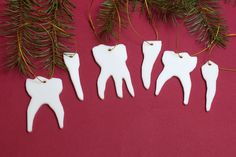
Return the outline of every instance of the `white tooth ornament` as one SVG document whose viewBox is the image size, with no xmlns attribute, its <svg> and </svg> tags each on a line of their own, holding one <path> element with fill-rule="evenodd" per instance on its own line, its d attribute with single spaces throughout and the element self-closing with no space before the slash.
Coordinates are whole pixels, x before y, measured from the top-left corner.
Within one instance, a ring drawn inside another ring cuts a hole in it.
<svg viewBox="0 0 236 157">
<path fill-rule="evenodd" d="M 163 70 L 160 74 L 156 82 L 156 89 L 155 94 L 158 96 L 162 88 L 166 81 L 175 76 L 176 77 L 179 79 L 182 85 L 184 93 L 184 104 L 187 105 L 189 101 L 189 99 L 191 88 L 191 82 L 190 73 L 193 71 L 197 64 L 197 57 L 192 57 L 187 53 L 186 52 L 180 53 L 178 54 L 172 51 L 165 51 L 162 58 L 162 61 L 164 65 L 164 69 Z"/>
<path fill-rule="evenodd" d="M 27 79 L 26 82 L 26 90 L 28 94 L 29 94 L 31 98 L 27 111 L 27 130 L 28 132 L 32 132 L 33 126 L 33 122 L 35 115 L 41 106 L 45 104 L 48 104 L 50 108 L 54 111 L 57 118 L 58 122 L 60 128 L 63 128 L 64 114 L 64 110 L 60 100 L 59 96 L 62 91 L 63 88 L 61 79 L 57 78 L 46 79 L 46 78 L 39 76 L 38 76 L 34 79 Z"/>
<path fill-rule="evenodd" d="M 70 77 L 71 79 L 76 92 L 77 96 L 81 101 L 85 99 L 84 98 L 82 87 L 81 85 L 79 72 L 80 62 L 78 53 L 65 52 L 63 55 L 64 62 L 69 72 Z"/>
<path fill-rule="evenodd" d="M 202 73 L 202 75 L 206 83 L 207 88 L 206 95 L 206 111 L 208 112 L 210 111 L 213 100 L 216 93 L 216 85 L 219 72 L 219 68 L 218 65 L 211 61 L 209 61 L 203 65 L 201 69 Z"/>
<path fill-rule="evenodd" d="M 147 89 L 149 89 L 151 80 L 151 77 L 153 66 L 161 50 L 162 45 L 162 41 L 144 41 L 143 44 L 142 49 L 143 47 L 143 53 L 144 57 L 142 65 L 142 78 L 144 86 Z"/>
<path fill-rule="evenodd" d="M 101 71 L 97 81 L 98 93 L 99 97 L 104 100 L 104 94 L 106 86 L 106 83 L 109 77 L 113 77 L 116 89 L 116 94 L 117 92 L 118 97 L 122 98 L 123 96 L 122 86 L 123 80 L 125 81 L 129 92 L 133 97 L 134 95 L 134 91 L 131 80 L 130 74 L 126 64 L 127 56 L 126 48 L 124 44 L 119 44 L 115 46 L 109 46 L 101 44 L 97 46 L 96 46 L 92 49 L 93 53 L 93 55 L 97 64 L 101 67 Z"/>
</svg>

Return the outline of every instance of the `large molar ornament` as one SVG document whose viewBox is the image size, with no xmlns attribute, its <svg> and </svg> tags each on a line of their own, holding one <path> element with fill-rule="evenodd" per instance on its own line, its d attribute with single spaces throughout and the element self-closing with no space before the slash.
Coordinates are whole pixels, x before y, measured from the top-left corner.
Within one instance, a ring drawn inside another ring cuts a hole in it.
<svg viewBox="0 0 236 157">
<path fill-rule="evenodd" d="M 31 97 L 27 112 L 27 130 L 28 132 L 32 132 L 33 126 L 33 122 L 35 115 L 41 106 L 45 104 L 48 104 L 49 106 L 54 112 L 57 118 L 59 125 L 60 128 L 63 128 L 64 114 L 64 110 L 60 100 L 59 96 L 62 91 L 63 87 L 62 84 L 62 80 L 57 78 L 46 79 L 46 78 L 39 76 L 37 78 L 33 79 L 27 79 L 26 82 L 26 90 L 27 92 Z"/>
<path fill-rule="evenodd" d="M 115 84 L 116 90 L 118 97 L 122 98 L 123 96 L 122 87 L 123 79 L 125 81 L 129 91 L 132 96 L 134 96 L 134 91 L 131 80 L 130 74 L 126 64 L 127 56 L 126 48 L 125 45 L 121 44 L 114 46 L 101 45 L 103 44 L 96 46 L 92 49 L 94 58 L 97 63 L 101 68 L 101 70 L 100 74 L 98 78 L 97 84 L 99 97 L 104 100 L 104 95 L 107 79 L 111 76 L 113 77 Z"/>
<path fill-rule="evenodd" d="M 160 74 L 156 82 L 156 89 L 155 94 L 158 96 L 163 86 L 166 82 L 168 80 L 173 77 L 177 77 L 180 81 L 182 85 L 184 92 L 184 104 L 187 105 L 189 101 L 189 99 L 191 88 L 191 81 L 190 74 L 195 68 L 197 64 L 197 57 L 192 57 L 187 53 L 186 52 L 180 53 L 178 54 L 172 51 L 165 51 L 163 56 L 162 61 L 164 65 L 164 69 L 163 70 Z"/>
</svg>

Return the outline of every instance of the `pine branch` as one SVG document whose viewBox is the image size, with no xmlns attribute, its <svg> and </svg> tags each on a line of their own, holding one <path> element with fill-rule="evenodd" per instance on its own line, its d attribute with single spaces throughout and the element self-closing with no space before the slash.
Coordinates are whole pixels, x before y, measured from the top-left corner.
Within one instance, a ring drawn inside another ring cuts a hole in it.
<svg viewBox="0 0 236 157">
<path fill-rule="evenodd" d="M 150 22 L 150 18 L 156 18 L 154 19 L 156 20 L 160 20 L 163 22 L 167 23 L 171 23 L 176 24 L 178 18 L 182 18 L 183 16 L 183 11 L 184 7 L 181 0 L 140 0 L 140 3 L 143 11 L 146 11 L 147 18 Z M 152 17 L 149 16 L 151 15 L 148 15 L 148 8 L 151 13 Z M 145 4 L 146 3 L 148 4 Z"/>
<path fill-rule="evenodd" d="M 32 69 L 36 66 L 46 67 L 50 72 L 51 77 L 53 75 L 55 67 L 59 67 L 66 68 L 62 59 L 62 53 L 65 51 L 69 51 L 69 49 L 66 45 L 68 44 L 68 39 L 73 35 L 68 31 L 71 29 L 72 15 L 71 11 L 74 7 L 72 3 L 68 0 L 56 0 L 54 1 L 50 0 L 46 1 L 28 0 L 6 0 L 6 9 L 3 18 L 1 18 L 1 24 L 2 22 L 0 33 L 2 36 L 7 37 L 9 42 L 8 45 L 8 53 L 6 56 L 6 67 L 13 68 L 17 68 L 23 73 L 28 76 L 35 75 Z M 37 65 L 39 60 L 40 65 Z"/>
<path fill-rule="evenodd" d="M 114 38 L 118 39 L 119 37 L 119 33 L 121 28 L 126 26 L 126 12 L 125 8 L 126 6 L 125 4 L 126 0 L 106 0 L 101 4 L 99 12 L 97 19 L 97 22 L 98 34 L 101 39 L 109 40 L 114 37 Z"/>
<path fill-rule="evenodd" d="M 190 33 L 195 35 L 197 38 L 197 40 L 204 44 L 208 47 L 210 47 L 214 44 L 221 47 L 225 47 L 227 39 L 226 35 L 226 31 L 227 29 L 223 19 L 221 17 L 219 13 L 219 8 L 218 4 L 216 0 L 198 0 L 192 1 L 194 0 L 189 0 L 186 8 L 187 11 L 185 15 L 186 16 L 185 20 L 185 24 Z"/>
<path fill-rule="evenodd" d="M 19 1 L 11 0 L 7 0 L 6 3 L 6 9 L 1 22 L 1 35 L 2 35 L 9 38 L 9 41 L 7 45 L 9 52 L 6 56 L 6 67 L 11 68 L 17 68 L 24 74 L 28 76 L 32 74 L 32 70 L 34 67 L 32 63 L 31 58 L 34 56 L 32 52 L 33 47 L 30 45 L 26 44 L 27 42 L 32 40 L 33 36 L 29 34 L 33 33 L 37 33 L 36 31 L 31 29 L 32 25 L 30 21 L 34 21 L 36 19 L 33 17 L 28 16 L 32 11 L 32 2 L 28 0 L 17 0 Z M 33 39 L 32 43 L 37 44 Z M 41 46 L 39 45 L 35 45 L 36 48 Z"/>
<path fill-rule="evenodd" d="M 46 59 L 44 68 L 49 68 L 50 70 L 50 75 L 53 75 L 55 67 L 57 67 L 65 69 L 65 66 L 62 57 L 63 52 L 70 51 L 70 47 L 65 46 L 70 44 L 70 40 L 69 40 L 72 36 L 71 32 L 68 31 L 72 29 L 71 24 L 73 19 L 72 16 L 72 10 L 74 7 L 72 3 L 68 0 L 57 0 L 51 1 L 49 0 L 44 7 L 45 8 L 45 12 L 49 18 L 49 19 L 46 25 L 47 29 L 51 36 L 51 53 Z"/>
<path fill-rule="evenodd" d="M 187 28 L 190 33 L 195 35 L 200 43 L 204 43 L 206 46 L 210 47 L 216 44 L 216 45 L 221 47 L 225 47 L 227 41 L 226 32 L 227 28 L 225 23 L 219 12 L 219 6 L 217 0 L 129 0 L 134 12 L 138 6 L 141 6 L 141 11 L 146 13 L 147 18 L 149 21 L 154 20 L 160 20 L 166 23 L 171 24 L 178 24 L 177 19 L 184 20 L 185 24 Z M 99 13 L 98 18 L 98 22 L 97 26 L 101 32 L 99 32 L 101 39 L 104 35 L 108 40 L 112 36 L 117 35 L 118 17 L 115 6 L 118 6 L 119 13 L 122 14 L 126 7 L 124 4 L 127 0 L 105 0 L 102 4 Z M 125 16 L 121 16 L 121 22 L 126 21 Z M 138 2 L 141 5 L 137 5 Z"/>
</svg>

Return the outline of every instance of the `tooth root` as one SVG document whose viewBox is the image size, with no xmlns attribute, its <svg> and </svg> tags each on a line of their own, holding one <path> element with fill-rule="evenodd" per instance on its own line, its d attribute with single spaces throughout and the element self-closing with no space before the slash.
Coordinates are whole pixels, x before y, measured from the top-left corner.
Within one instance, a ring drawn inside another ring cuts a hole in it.
<svg viewBox="0 0 236 157">
<path fill-rule="evenodd" d="M 63 126 L 64 116 L 64 110 L 60 101 L 59 96 L 58 99 L 52 100 L 53 101 L 49 103 L 50 108 L 53 110 L 57 118 L 59 126 L 62 130 Z"/>
<path fill-rule="evenodd" d="M 82 102 L 84 100 L 84 96 L 82 88 L 80 81 L 77 80 L 80 80 L 80 76 L 78 75 L 77 79 L 76 79 L 72 82 L 77 82 L 73 84 L 75 84 L 76 94 L 77 92 L 77 96 Z"/>
<path fill-rule="evenodd" d="M 206 97 L 206 111 L 209 112 L 211 108 L 212 103 L 216 93 L 216 85 L 219 72 L 219 70 L 218 65 L 211 61 L 209 61 L 203 65 L 201 69 L 202 71 L 202 75 L 206 83 L 207 88 Z"/>
<path fill-rule="evenodd" d="M 190 76 L 186 74 L 187 75 L 180 75 L 179 78 L 181 82 L 184 92 L 184 104 L 187 105 L 189 101 L 190 94 L 191 88 L 191 81 Z"/>
<path fill-rule="evenodd" d="M 130 74 L 127 68 L 126 67 L 126 72 L 124 76 L 124 79 L 126 83 L 129 93 L 134 97 L 135 96 L 133 87 L 131 79 Z"/>
<path fill-rule="evenodd" d="M 171 51 L 165 51 L 163 57 L 162 56 L 162 61 L 164 65 L 164 69 L 163 70 L 160 74 L 156 82 L 156 90 L 155 94 L 158 95 L 159 95 L 160 92 L 162 87 L 168 79 L 169 79 L 175 76 L 179 79 L 182 85 L 184 92 L 184 104 L 187 105 L 189 101 L 189 99 L 191 88 L 191 83 L 190 74 L 194 69 L 196 67 L 197 61 L 197 59 L 198 58 L 189 56 L 189 54 L 185 52 L 183 53 L 176 54 L 175 52 Z"/>
<path fill-rule="evenodd" d="M 32 98 L 30 102 L 29 106 L 27 110 L 27 130 L 28 132 L 32 132 L 33 124 L 34 119 L 35 115 L 39 109 L 42 105 L 44 103 L 39 102 L 41 103 L 39 103 L 35 100 Z"/>
<path fill-rule="evenodd" d="M 114 80 L 117 95 L 121 98 L 123 97 L 122 84 L 123 77 L 127 85 L 129 91 L 132 96 L 134 96 L 134 92 L 129 72 L 126 64 L 127 56 L 126 47 L 122 44 L 120 44 L 115 46 L 99 45 L 97 46 L 92 49 L 93 53 L 93 55 L 97 64 L 101 67 L 101 71 L 97 82 L 99 98 L 104 99 L 104 94 L 106 86 L 106 83 L 109 77 L 112 76 Z"/>
<path fill-rule="evenodd" d="M 154 64 L 160 52 L 162 46 L 162 42 L 160 41 L 144 41 L 143 44 L 143 53 L 144 57 L 142 65 L 142 78 L 144 86 L 147 89 L 149 89 L 151 80 L 151 75 L 153 67 Z M 151 44 L 153 45 L 150 45 Z"/>
<path fill-rule="evenodd" d="M 84 101 L 84 97 L 82 87 L 81 85 L 79 72 L 80 62 L 78 53 L 65 52 L 63 56 L 64 61 L 67 68 L 69 72 L 70 76 L 71 79 L 76 92 L 77 97 L 82 101 L 83 99 Z"/>
<path fill-rule="evenodd" d="M 98 78 L 97 85 L 98 89 L 98 93 L 99 97 L 103 100 L 104 98 L 104 94 L 106 86 L 106 83 L 108 79 L 108 78 L 111 76 L 102 70 Z"/>
<path fill-rule="evenodd" d="M 64 110 L 62 104 L 61 104 L 59 96 L 62 90 L 62 83 L 61 79 L 51 78 L 52 79 L 47 79 L 43 77 L 39 76 L 38 77 L 32 80 L 33 79 L 27 79 L 26 82 L 26 89 L 28 93 L 31 97 L 31 100 L 28 107 L 27 112 L 27 130 L 28 132 L 32 132 L 33 127 L 33 123 L 35 115 L 38 111 L 41 106 L 45 104 L 48 104 L 56 114 L 58 122 L 60 128 L 63 128 L 64 112 Z M 40 82 L 37 78 L 38 78 L 42 81 L 46 81 L 46 83 L 44 83 Z"/>
<path fill-rule="evenodd" d="M 159 95 L 160 92 L 162 88 L 166 81 L 170 79 L 170 78 L 174 76 L 170 73 L 169 72 L 168 70 L 165 70 L 165 67 L 158 77 L 157 81 L 156 82 L 156 88 L 155 95 Z"/>
<path fill-rule="evenodd" d="M 123 98 L 122 84 L 122 78 L 119 78 L 118 77 L 114 78 L 114 79 L 116 90 L 117 95 L 119 98 Z"/>
</svg>

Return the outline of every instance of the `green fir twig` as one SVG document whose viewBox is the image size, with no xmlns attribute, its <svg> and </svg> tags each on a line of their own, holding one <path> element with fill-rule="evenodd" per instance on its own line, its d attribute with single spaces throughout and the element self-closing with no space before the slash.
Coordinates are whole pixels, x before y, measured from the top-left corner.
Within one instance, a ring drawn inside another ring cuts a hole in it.
<svg viewBox="0 0 236 157">
<path fill-rule="evenodd" d="M 71 25 L 73 20 L 71 11 L 75 6 L 68 0 L 54 0 L 56 1 L 49 0 L 45 1 L 29 0 L 6 0 L 6 8 L 2 16 L 1 21 L 1 26 L 0 35 L 6 37 L 8 40 L 8 53 L 6 56 L 6 67 L 13 68 L 18 68 L 21 72 L 27 76 L 35 75 L 34 71 L 36 66 L 46 68 L 49 72 L 51 77 L 54 73 L 55 67 L 66 68 L 62 60 L 62 53 L 65 51 L 69 51 L 69 48 L 65 45 L 68 45 L 68 40 L 72 35 L 70 31 L 72 29 Z"/>
<path fill-rule="evenodd" d="M 220 12 L 219 1 L 215 0 L 128 0 L 131 5 L 132 5 L 133 11 L 137 11 L 137 7 L 140 7 L 140 11 L 144 14 L 150 22 L 150 13 L 152 20 L 162 21 L 169 24 L 178 24 L 178 20 L 183 20 L 187 29 L 188 29 L 189 33 L 195 35 L 197 40 L 202 43 L 208 47 L 215 45 L 222 47 L 226 47 L 227 38 L 226 34 L 227 30 L 227 27 L 223 18 L 221 17 Z M 98 18 L 98 22 L 97 27 L 99 27 L 101 31 L 101 35 L 106 34 L 106 36 L 112 37 L 117 31 L 117 16 L 115 12 L 114 4 L 124 4 L 124 1 L 126 2 L 126 0 L 116 0 L 117 1 L 109 0 L 105 0 L 102 4 L 99 11 Z M 124 8 L 128 6 L 123 5 L 119 5 Z M 122 15 L 122 21 L 126 20 Z M 120 14 L 122 14 L 122 10 L 119 10 Z"/>
</svg>

